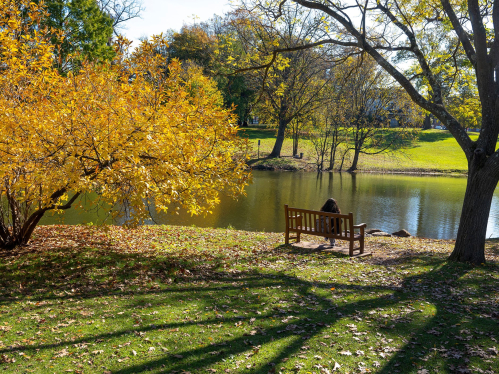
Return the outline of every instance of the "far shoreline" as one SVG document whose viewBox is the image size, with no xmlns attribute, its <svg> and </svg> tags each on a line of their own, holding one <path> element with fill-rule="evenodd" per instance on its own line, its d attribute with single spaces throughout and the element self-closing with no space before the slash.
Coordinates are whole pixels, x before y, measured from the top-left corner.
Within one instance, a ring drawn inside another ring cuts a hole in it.
<svg viewBox="0 0 499 374">
<path fill-rule="evenodd" d="M 271 171 L 309 172 L 329 174 L 330 173 L 340 173 L 359 174 L 363 173 L 378 174 L 395 174 L 420 176 L 439 176 L 462 177 L 467 177 L 468 173 L 467 172 L 453 171 L 444 171 L 422 170 L 415 169 L 413 170 L 395 170 L 391 169 L 387 170 L 371 170 L 359 169 L 353 172 L 350 172 L 346 170 L 326 170 L 317 172 L 311 164 L 309 167 L 298 167 L 294 165 L 286 165 L 282 166 L 270 165 L 265 163 L 261 163 L 257 165 L 248 165 L 250 170 Z"/>
</svg>

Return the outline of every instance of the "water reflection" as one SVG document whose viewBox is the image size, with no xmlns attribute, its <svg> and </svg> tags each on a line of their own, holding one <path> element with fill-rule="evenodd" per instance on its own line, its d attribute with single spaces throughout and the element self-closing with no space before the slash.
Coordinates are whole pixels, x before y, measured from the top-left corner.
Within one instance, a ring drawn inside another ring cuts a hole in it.
<svg viewBox="0 0 499 374">
<path fill-rule="evenodd" d="M 241 197 L 236 201 L 223 197 L 221 204 L 215 208 L 213 214 L 205 217 L 192 217 L 183 211 L 179 215 L 161 214 L 153 216 L 155 222 L 182 225 L 194 225 L 204 227 L 233 227 L 239 229 L 258 231 L 284 231 L 284 204 L 307 209 L 319 209 L 327 198 L 334 196 L 343 212 L 353 212 L 356 223 L 366 222 L 369 228 L 378 228 L 388 232 L 393 232 L 403 228 L 420 237 L 440 238 L 444 239 L 455 238 L 466 184 L 466 178 L 371 174 L 326 173 L 322 174 L 295 172 L 277 172 L 255 171 L 252 185 L 247 188 L 247 196 Z M 495 193 L 493 200 L 487 236 L 499 237 L 499 192 Z M 67 211 L 63 223 L 70 224 L 94 221 L 98 220 L 97 213 L 80 215 Z M 49 217 L 44 219 L 45 224 L 58 222 Z M 105 216 L 101 211 L 100 220 Z"/>
</svg>

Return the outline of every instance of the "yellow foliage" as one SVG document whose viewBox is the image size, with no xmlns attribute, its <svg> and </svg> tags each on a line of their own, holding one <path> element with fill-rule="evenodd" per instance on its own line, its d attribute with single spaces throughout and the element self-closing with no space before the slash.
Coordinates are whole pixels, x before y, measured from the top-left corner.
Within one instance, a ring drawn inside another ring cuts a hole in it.
<svg viewBox="0 0 499 374">
<path fill-rule="evenodd" d="M 166 211 L 172 203 L 180 204 L 194 214 L 207 213 L 218 201 L 218 195 L 222 190 L 234 195 L 242 193 L 248 177 L 243 156 L 244 143 L 236 135 L 233 113 L 221 107 L 222 99 L 213 82 L 196 70 L 185 70 L 177 60 L 167 66 L 165 57 L 154 52 L 167 45 L 162 35 L 143 42 L 133 53 L 127 53 L 130 43 L 120 37 L 117 43 L 115 61 L 100 64 L 84 63 L 81 69 L 64 76 L 53 65 L 53 48 L 49 42 L 49 31 L 33 28 L 45 14 L 42 6 L 23 0 L 0 0 L 0 191 L 8 197 L 8 206 L 24 218 L 23 222 L 36 221 L 48 210 L 66 209 L 69 197 L 88 192 L 97 192 L 104 201 L 113 205 L 126 203 L 131 204 L 133 215 L 130 222 L 137 223 L 147 217 L 147 203 L 153 204 L 155 209 Z M 21 18 L 20 7 L 29 12 L 29 17 Z M 7 222 L 1 222 L 0 233 L 7 228 Z"/>
</svg>

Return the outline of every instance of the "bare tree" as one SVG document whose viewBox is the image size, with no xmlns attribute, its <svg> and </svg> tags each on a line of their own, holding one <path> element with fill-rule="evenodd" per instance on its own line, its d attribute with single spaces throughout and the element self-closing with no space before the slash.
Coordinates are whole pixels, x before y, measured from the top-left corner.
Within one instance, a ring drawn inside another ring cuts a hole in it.
<svg viewBox="0 0 499 374">
<path fill-rule="evenodd" d="M 317 170 L 318 173 L 324 170 L 324 164 L 326 160 L 327 153 L 330 140 L 330 128 L 328 125 L 327 121 L 323 121 L 319 116 L 313 116 L 310 120 L 312 128 L 310 132 L 310 139 L 312 143 L 315 153 L 314 157 Z"/>
<path fill-rule="evenodd" d="M 295 119 L 290 122 L 290 129 L 292 141 L 292 153 L 294 157 L 298 154 L 298 146 L 299 142 L 300 134 L 303 131 L 304 119 L 300 117 L 296 117 Z"/>
<path fill-rule="evenodd" d="M 326 125 L 328 125 L 327 121 L 329 121 L 330 134 L 329 151 L 329 165 L 327 170 L 331 171 L 334 170 L 334 167 L 336 159 L 336 155 L 340 147 L 346 140 L 344 131 L 342 131 L 341 122 L 339 116 L 337 116 L 337 107 L 332 107 L 328 112 L 328 118 L 326 118 Z"/>
<path fill-rule="evenodd" d="M 346 132 L 344 128 L 344 121 L 342 115 L 341 105 L 339 98 L 344 87 L 335 80 L 328 85 L 325 96 L 328 98 L 322 101 L 323 105 L 310 116 L 307 127 L 315 152 L 315 160 L 318 172 L 326 170 L 333 171 L 335 166 L 336 156 L 340 146 L 346 141 Z M 329 159 L 327 168 L 325 165 Z"/>
<path fill-rule="evenodd" d="M 140 13 L 145 10 L 141 0 L 96 0 L 101 10 L 110 16 L 113 20 L 113 28 L 116 35 L 125 27 L 124 24 L 125 22 L 135 18 L 140 17 Z"/>
</svg>

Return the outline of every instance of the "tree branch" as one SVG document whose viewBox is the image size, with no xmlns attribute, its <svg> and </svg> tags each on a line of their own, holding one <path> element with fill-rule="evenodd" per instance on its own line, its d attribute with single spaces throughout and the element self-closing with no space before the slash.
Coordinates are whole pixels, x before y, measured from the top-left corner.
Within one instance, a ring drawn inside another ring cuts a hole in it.
<svg viewBox="0 0 499 374">
<path fill-rule="evenodd" d="M 486 31 L 482 19 L 479 5 L 477 0 L 468 0 L 468 9 L 470 17 L 471 24 L 473 29 L 473 34 L 474 42 L 476 50 L 476 62 L 483 61 L 481 62 L 485 63 L 487 59 L 487 44 Z"/>
<path fill-rule="evenodd" d="M 270 62 L 266 64 L 261 65 L 247 68 L 238 69 L 231 73 L 226 75 L 233 75 L 244 72 L 256 70 L 261 70 L 261 69 L 270 67 L 274 63 L 276 58 L 279 53 L 291 52 L 309 49 L 326 44 L 332 44 L 339 45 L 347 47 L 358 47 L 358 43 L 348 42 L 343 42 L 338 40 L 332 39 L 326 39 L 316 42 L 302 45 L 294 47 L 282 48 L 274 49 L 272 52 L 272 58 Z"/>
<path fill-rule="evenodd" d="M 459 21 L 451 5 L 450 4 L 449 0 L 441 0 L 441 3 L 445 12 L 446 12 L 457 35 L 462 44 L 466 54 L 471 63 L 476 67 L 476 53 L 474 48 L 466 32 Z"/>
<path fill-rule="evenodd" d="M 424 74 L 428 80 L 431 87 L 433 91 L 433 101 L 437 104 L 443 104 L 442 97 L 441 88 L 436 78 L 432 72 L 430 67 L 426 60 L 424 55 L 419 48 L 416 38 L 414 34 L 406 25 L 402 24 L 388 8 L 383 6 L 379 0 L 378 0 L 377 5 L 378 9 L 379 9 L 388 16 L 389 19 L 406 35 L 409 40 L 411 46 L 410 48 L 416 57 L 418 62 L 422 69 Z"/>
</svg>

